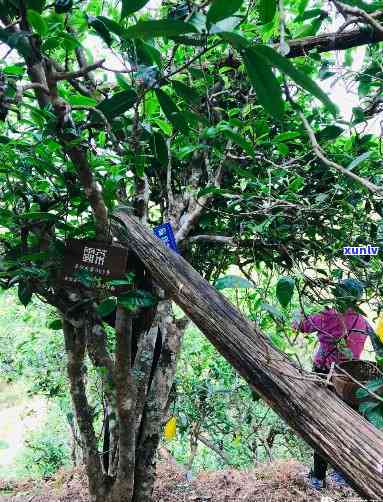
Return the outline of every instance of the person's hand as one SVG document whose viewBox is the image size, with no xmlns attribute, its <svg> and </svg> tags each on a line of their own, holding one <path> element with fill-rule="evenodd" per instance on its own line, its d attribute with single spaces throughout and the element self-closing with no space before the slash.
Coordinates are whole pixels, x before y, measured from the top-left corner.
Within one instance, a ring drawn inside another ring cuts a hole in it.
<svg viewBox="0 0 383 502">
<path fill-rule="evenodd" d="M 294 311 L 293 312 L 292 319 L 294 323 L 299 324 L 304 319 L 304 315 L 302 311 L 296 310 Z"/>
</svg>

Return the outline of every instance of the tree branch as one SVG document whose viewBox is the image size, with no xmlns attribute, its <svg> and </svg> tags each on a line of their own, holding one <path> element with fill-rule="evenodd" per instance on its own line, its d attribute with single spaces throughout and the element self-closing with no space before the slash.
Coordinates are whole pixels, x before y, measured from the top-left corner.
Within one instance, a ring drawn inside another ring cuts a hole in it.
<svg viewBox="0 0 383 502">
<path fill-rule="evenodd" d="M 234 464 L 233 463 L 227 454 L 221 450 L 218 446 L 213 443 L 207 438 L 201 434 L 200 433 L 197 437 L 198 442 L 199 441 L 207 447 L 218 455 L 226 464 L 230 465 Z"/>
<path fill-rule="evenodd" d="M 289 58 L 293 58 L 307 55 L 314 50 L 319 53 L 331 51 L 339 51 L 368 44 L 375 44 L 383 41 L 383 33 L 373 29 L 368 30 L 354 30 L 341 33 L 328 33 L 316 36 L 286 41 L 290 48 L 290 52 L 285 56 Z"/>
<path fill-rule="evenodd" d="M 383 194 L 383 187 L 378 186 L 366 179 L 361 177 L 349 170 L 331 160 L 327 158 L 322 149 L 318 143 L 314 132 L 303 113 L 298 111 L 298 113 L 303 123 L 308 135 L 315 154 L 324 164 L 351 178 L 361 184 L 371 192 L 374 193 Z"/>
<path fill-rule="evenodd" d="M 189 204 L 189 208 L 186 214 L 182 218 L 180 227 L 176 234 L 175 238 L 177 243 L 180 243 L 185 240 L 192 230 L 196 225 L 207 206 L 214 196 L 210 194 L 199 198 L 191 197 Z M 224 164 L 226 157 L 226 153 L 231 147 L 232 142 L 228 141 L 221 161 L 216 171 L 210 173 L 210 180 L 207 186 L 220 187 Z M 208 161 L 206 154 L 204 151 L 204 158 L 207 163 Z"/>
<path fill-rule="evenodd" d="M 187 240 L 188 243 L 201 242 L 217 243 L 227 245 L 234 245 L 235 241 L 233 237 L 228 236 L 210 235 L 197 235 L 189 238 Z"/>
<path fill-rule="evenodd" d="M 97 62 L 80 69 L 76 71 L 70 72 L 55 72 L 53 75 L 54 80 L 58 81 L 65 80 L 70 80 L 86 76 L 92 71 L 101 67 L 105 61 L 104 59 Z"/>
<path fill-rule="evenodd" d="M 349 6 L 343 3 L 336 0 L 332 0 L 334 4 L 340 12 L 354 16 L 363 19 L 366 23 L 370 24 L 373 28 L 383 35 L 383 27 L 375 18 L 375 17 L 369 14 L 365 11 L 357 7 Z M 379 14 L 381 15 L 381 11 Z"/>
</svg>

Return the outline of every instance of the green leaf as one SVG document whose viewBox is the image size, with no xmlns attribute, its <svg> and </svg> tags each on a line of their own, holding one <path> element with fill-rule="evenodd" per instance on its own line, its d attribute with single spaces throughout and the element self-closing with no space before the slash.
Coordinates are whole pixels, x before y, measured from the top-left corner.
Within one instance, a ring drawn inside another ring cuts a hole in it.
<svg viewBox="0 0 383 502">
<path fill-rule="evenodd" d="M 286 142 L 296 139 L 302 136 L 302 133 L 301 133 L 297 131 L 290 131 L 282 133 L 281 133 L 274 137 L 272 141 L 273 143 Z"/>
<path fill-rule="evenodd" d="M 155 118 L 154 120 L 153 118 L 153 123 L 157 125 L 166 136 L 171 136 L 173 131 L 172 125 L 165 120 L 163 120 L 159 118 Z"/>
<path fill-rule="evenodd" d="M 27 0 L 26 5 L 27 9 L 31 9 L 39 13 L 41 13 L 42 12 L 46 2 L 44 1 L 46 0 Z"/>
<path fill-rule="evenodd" d="M 10 448 L 11 446 L 10 444 L 3 440 L 0 440 L 0 450 L 2 450 Z"/>
<path fill-rule="evenodd" d="M 116 80 L 120 87 L 124 90 L 128 90 L 131 88 L 130 84 L 127 80 L 121 73 L 117 73 L 116 76 Z"/>
<path fill-rule="evenodd" d="M 275 321 L 282 321 L 284 320 L 284 316 L 282 312 L 280 311 L 275 307 L 274 306 L 267 303 L 262 303 L 260 306 L 260 308 L 271 315 Z"/>
<path fill-rule="evenodd" d="M 56 319 L 52 321 L 47 325 L 48 329 L 55 330 L 60 330 L 63 328 L 63 324 L 61 319 Z"/>
<path fill-rule="evenodd" d="M 198 12 L 194 12 L 188 22 L 194 26 L 200 34 L 207 31 L 207 25 L 206 27 L 207 21 L 206 17 L 203 13 L 196 11 Z"/>
<path fill-rule="evenodd" d="M 134 284 L 132 279 L 117 279 L 115 280 L 108 281 L 108 285 L 109 284 L 113 286 L 125 286 Z"/>
<path fill-rule="evenodd" d="M 121 20 L 134 13 L 144 7 L 149 1 L 150 0 L 122 0 Z"/>
<path fill-rule="evenodd" d="M 291 301 L 294 292 L 295 282 L 293 278 L 287 276 L 279 279 L 279 280 L 276 286 L 276 294 L 279 302 L 283 307 L 287 307 Z"/>
<path fill-rule="evenodd" d="M 372 395 L 367 391 L 377 392 L 380 396 L 383 389 L 383 377 L 381 377 L 370 380 L 366 385 L 367 390 L 363 388 L 359 388 L 356 392 L 356 395 L 359 400 Z"/>
<path fill-rule="evenodd" d="M 208 23 L 212 24 L 216 23 L 221 20 L 225 19 L 231 16 L 237 12 L 243 4 L 243 0 L 213 0 L 211 5 L 207 14 L 207 19 Z"/>
<path fill-rule="evenodd" d="M 241 23 L 241 18 L 237 16 L 232 16 L 212 25 L 210 28 L 209 32 L 210 34 L 214 34 L 227 33 L 227 32 L 232 33 L 237 26 Z"/>
<path fill-rule="evenodd" d="M 298 15 L 294 20 L 295 23 L 299 23 L 303 21 L 317 17 L 327 17 L 327 12 L 321 9 L 317 8 L 315 9 L 310 9 L 301 14 Z"/>
<path fill-rule="evenodd" d="M 21 303 L 26 307 L 30 302 L 32 298 L 33 292 L 29 283 L 25 281 L 20 281 L 18 288 L 18 297 Z"/>
<path fill-rule="evenodd" d="M 177 106 L 171 98 L 165 92 L 160 89 L 156 89 L 155 92 L 161 108 L 169 122 L 171 122 L 175 128 L 183 131 L 187 133 L 188 127 L 187 123 Z"/>
<path fill-rule="evenodd" d="M 364 415 L 366 416 L 367 415 L 374 409 L 381 404 L 380 401 L 376 400 L 370 400 L 360 403 L 359 408 L 359 412 Z"/>
<path fill-rule="evenodd" d="M 295 177 L 294 178 L 288 185 L 289 190 L 295 193 L 301 190 L 303 187 L 305 183 L 305 178 L 299 175 Z"/>
<path fill-rule="evenodd" d="M 67 100 L 71 105 L 76 106 L 95 107 L 98 103 L 98 101 L 92 98 L 86 96 L 78 95 L 71 95 Z"/>
<path fill-rule="evenodd" d="M 201 99 L 198 93 L 192 88 L 181 82 L 177 80 L 173 80 L 172 85 L 177 95 L 181 97 L 187 102 L 191 104 L 193 104 L 198 103 Z"/>
<path fill-rule="evenodd" d="M 140 308 L 147 308 L 156 305 L 158 301 L 156 297 L 149 292 L 144 290 L 136 290 L 131 292 L 125 293 L 118 297 L 118 303 L 129 311 L 133 311 Z"/>
<path fill-rule="evenodd" d="M 79 281 L 82 284 L 86 287 L 89 288 L 93 287 L 95 281 L 94 277 L 89 271 L 85 270 L 80 270 L 74 274 L 74 278 L 75 276 Z"/>
<path fill-rule="evenodd" d="M 367 3 L 362 0 L 343 0 L 343 4 L 344 3 L 351 6 L 358 7 L 358 8 L 363 10 L 368 13 L 373 12 L 378 9 L 381 8 L 381 0 L 377 0 L 374 2 Z"/>
<path fill-rule="evenodd" d="M 99 18 L 100 17 L 88 16 L 86 15 L 88 22 L 89 26 L 95 30 L 99 36 L 103 39 L 106 44 L 110 47 L 113 41 L 113 39 L 110 33 L 110 27 L 109 27 L 105 24 L 104 20 Z"/>
<path fill-rule="evenodd" d="M 309 3 L 309 0 L 300 0 L 300 2 L 298 8 L 298 13 L 302 15 L 307 7 Z"/>
<path fill-rule="evenodd" d="M 118 23 L 113 20 L 108 18 L 104 16 L 97 16 L 96 20 L 104 25 L 106 29 L 115 34 L 121 38 L 124 38 L 126 35 L 126 30 Z"/>
<path fill-rule="evenodd" d="M 301 30 L 297 33 L 297 38 L 303 38 L 313 36 L 318 32 L 323 22 L 324 18 L 323 17 L 319 17 L 315 19 L 310 23 L 305 25 L 304 25 Z"/>
<path fill-rule="evenodd" d="M 114 297 L 109 297 L 100 303 L 97 309 L 97 313 L 102 317 L 106 317 L 110 315 L 116 309 L 117 305 L 117 299 Z"/>
<path fill-rule="evenodd" d="M 371 153 L 372 152 L 368 151 L 356 157 L 347 167 L 347 169 L 351 171 L 352 170 L 360 164 L 366 160 L 370 157 Z"/>
<path fill-rule="evenodd" d="M 383 429 L 383 406 L 378 406 L 380 407 L 376 408 L 368 413 L 366 418 L 377 428 L 379 429 Z"/>
<path fill-rule="evenodd" d="M 189 23 L 176 20 L 151 20 L 147 21 L 140 21 L 135 25 L 128 28 L 125 32 L 126 38 L 141 38 L 164 37 L 170 37 L 190 33 L 198 33 L 196 27 Z"/>
<path fill-rule="evenodd" d="M 330 125 L 321 130 L 317 135 L 317 138 L 319 142 L 324 141 L 326 141 L 335 139 L 341 135 L 344 131 L 344 129 L 338 126 L 334 125 Z"/>
<path fill-rule="evenodd" d="M 48 30 L 48 26 L 44 18 L 37 12 L 33 10 L 29 9 L 27 12 L 27 19 L 28 21 L 34 29 L 40 36 L 44 36 L 47 34 Z"/>
<path fill-rule="evenodd" d="M 161 52 L 155 47 L 151 43 L 140 40 L 135 40 L 135 48 L 137 55 L 138 63 L 145 66 L 150 66 L 154 64 L 160 68 L 162 64 L 161 56 Z"/>
<path fill-rule="evenodd" d="M 55 10 L 56 14 L 62 14 L 67 13 L 71 11 L 73 6 L 73 0 L 55 0 Z"/>
<path fill-rule="evenodd" d="M 32 52 L 31 45 L 28 38 L 29 34 L 23 31 L 14 33 L 6 30 L 0 27 L 0 41 L 6 43 L 10 47 L 15 49 L 25 58 L 31 57 Z"/>
<path fill-rule="evenodd" d="M 272 333 L 270 337 L 272 344 L 278 349 L 282 351 L 285 351 L 287 347 L 287 343 L 285 339 L 281 334 L 277 333 Z"/>
<path fill-rule="evenodd" d="M 244 138 L 244 137 L 237 133 L 227 128 L 226 130 L 226 128 L 222 130 L 223 134 L 230 139 L 236 144 L 242 148 L 250 157 L 254 157 L 255 153 L 255 150 L 253 144 Z"/>
<path fill-rule="evenodd" d="M 243 35 L 243 34 L 236 32 L 222 32 L 221 34 L 220 32 L 220 37 L 231 44 L 234 48 L 239 50 L 242 49 L 247 49 L 249 46 L 249 42 Z"/>
<path fill-rule="evenodd" d="M 265 24 L 271 22 L 274 18 L 276 12 L 277 4 L 277 0 L 260 0 L 259 7 L 260 18 L 262 23 Z"/>
<path fill-rule="evenodd" d="M 24 213 L 20 215 L 19 214 L 19 218 L 35 221 L 54 221 L 54 220 L 58 219 L 58 215 L 51 213 L 47 212 L 43 212 L 33 211 L 35 212 Z"/>
<path fill-rule="evenodd" d="M 270 47 L 260 44 L 256 44 L 251 50 L 266 59 L 271 65 L 276 67 L 283 73 L 287 75 L 297 84 L 320 100 L 335 116 L 339 110 L 332 102 L 326 93 L 320 89 L 320 88 L 313 80 L 300 70 L 295 67 L 289 60 Z"/>
<path fill-rule="evenodd" d="M 110 98 L 106 99 L 98 104 L 96 108 L 100 110 L 106 117 L 106 118 L 110 120 L 121 115 L 133 107 L 137 99 L 137 93 L 132 89 L 122 91 L 115 94 Z M 95 114 L 92 115 L 92 119 L 98 122 L 100 121 L 100 117 Z"/>
<path fill-rule="evenodd" d="M 10 75 L 14 75 L 19 76 L 23 75 L 25 71 L 24 67 L 17 64 L 13 65 L 11 65 L 4 68 L 3 71 L 5 74 Z"/>
<path fill-rule="evenodd" d="M 245 278 L 239 276 L 231 275 L 226 276 L 219 279 L 215 282 L 214 287 L 219 290 L 228 289 L 253 289 L 254 285 L 250 281 Z"/>
<path fill-rule="evenodd" d="M 278 120 L 282 118 L 284 113 L 284 102 L 283 102 L 281 89 L 278 81 L 273 73 L 271 66 L 268 60 L 251 49 L 244 49 L 243 55 L 245 66 L 251 82 L 256 92 L 259 102 L 265 109 L 269 113 Z"/>
</svg>

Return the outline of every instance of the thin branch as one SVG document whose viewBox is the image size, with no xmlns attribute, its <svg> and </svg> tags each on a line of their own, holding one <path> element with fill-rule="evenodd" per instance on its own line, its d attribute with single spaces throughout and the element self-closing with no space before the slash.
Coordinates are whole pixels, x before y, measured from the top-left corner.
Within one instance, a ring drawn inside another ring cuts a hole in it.
<svg viewBox="0 0 383 502">
<path fill-rule="evenodd" d="M 319 159 L 326 165 L 331 168 L 335 169 L 339 172 L 351 178 L 361 184 L 366 188 L 373 193 L 383 194 L 383 188 L 376 185 L 368 180 L 357 175 L 351 171 L 336 163 L 327 158 L 322 149 L 318 143 L 314 132 L 307 120 L 305 116 L 302 112 L 298 112 L 301 119 L 309 137 L 314 152 Z"/>
<path fill-rule="evenodd" d="M 383 34 L 383 27 L 374 17 L 363 10 L 357 7 L 350 6 L 336 0 L 332 0 L 334 4 L 340 12 L 358 17 L 363 19 L 369 24 L 377 31 Z"/>
<path fill-rule="evenodd" d="M 223 461 L 229 465 L 232 465 L 233 463 L 227 454 L 220 449 L 220 448 L 207 438 L 204 436 L 200 434 L 197 435 L 197 440 L 199 441 L 207 447 L 218 455 Z"/>
<path fill-rule="evenodd" d="M 18 85 L 17 84 L 17 88 L 15 98 L 17 101 L 21 101 L 24 93 L 29 90 L 33 89 L 37 89 L 42 90 L 45 94 L 49 95 L 50 91 L 49 91 L 48 87 L 41 83 L 31 83 L 22 86 Z"/>
<path fill-rule="evenodd" d="M 166 143 L 167 147 L 168 156 L 167 175 L 167 195 L 169 207 L 169 212 L 171 212 L 171 210 L 174 204 L 174 199 L 172 187 L 172 161 L 171 142 L 171 138 L 168 138 Z"/>
<path fill-rule="evenodd" d="M 104 59 L 95 63 L 82 68 L 76 71 L 70 72 L 61 72 L 55 73 L 54 72 L 53 77 L 55 81 L 66 80 L 70 80 L 81 77 L 87 76 L 88 73 L 102 67 L 105 61 Z"/>
<path fill-rule="evenodd" d="M 234 245 L 235 243 L 234 238 L 232 237 L 227 236 L 211 235 L 195 235 L 197 236 L 193 236 L 188 239 L 188 243 L 201 242 L 206 242 L 223 244 Z"/>
</svg>

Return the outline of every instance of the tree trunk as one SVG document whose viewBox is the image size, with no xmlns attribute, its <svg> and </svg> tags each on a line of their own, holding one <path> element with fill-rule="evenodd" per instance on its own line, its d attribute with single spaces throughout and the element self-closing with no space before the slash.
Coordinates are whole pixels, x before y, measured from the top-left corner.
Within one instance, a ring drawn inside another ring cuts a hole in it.
<svg viewBox="0 0 383 502">
<path fill-rule="evenodd" d="M 180 256 L 166 248 L 154 235 L 121 210 L 116 216 L 128 238 L 127 244 L 134 250 L 155 279 L 195 323 L 219 351 L 291 427 L 295 429 L 310 445 L 314 447 L 349 479 L 360 495 L 370 499 L 381 498 L 383 491 L 383 433 L 379 431 L 327 389 L 305 378 L 305 373 L 294 366 L 287 356 L 274 348 L 260 331 L 256 329 L 219 293 L 212 287 Z"/>
<path fill-rule="evenodd" d="M 155 455 L 159 444 L 163 418 L 166 412 L 170 392 L 174 382 L 176 370 L 176 366 L 181 343 L 182 334 L 174 322 L 170 301 L 163 301 L 158 308 L 158 315 L 159 327 L 162 338 L 162 346 L 161 355 L 148 392 L 139 431 L 139 439 L 137 443 L 136 458 L 135 480 L 136 484 L 133 502 L 151 502 L 156 471 Z"/>
<path fill-rule="evenodd" d="M 116 334 L 115 359 L 108 351 L 106 335 L 98 317 L 91 312 L 78 313 L 82 320 L 64 321 L 64 333 L 68 362 L 67 366 L 72 400 L 80 435 L 80 441 L 89 482 L 90 502 L 151 502 L 156 472 L 155 456 L 159 443 L 164 416 L 167 412 L 170 392 L 174 382 L 177 358 L 179 352 L 182 333 L 178 328 L 173 317 L 171 303 L 167 300 L 160 302 L 152 328 L 145 332 L 133 332 L 132 318 L 122 307 L 118 307 L 114 323 Z M 104 449 L 100 452 L 96 432 L 93 426 L 94 415 L 87 399 L 85 355 L 87 351 L 94 366 L 102 370 L 103 387 L 107 403 L 107 414 Z"/>
<path fill-rule="evenodd" d="M 100 502 L 105 499 L 106 491 L 106 487 L 104 478 L 101 473 L 101 464 L 97 446 L 97 440 L 93 424 L 93 420 L 92 411 L 87 398 L 85 381 L 84 376 L 85 365 L 84 365 L 86 342 L 86 330 L 84 326 L 75 329 L 68 321 L 64 321 L 63 327 L 65 342 L 65 346 L 68 360 L 67 367 L 70 384 L 70 391 L 80 433 L 83 455 L 89 483 L 90 502 Z"/>
</svg>

